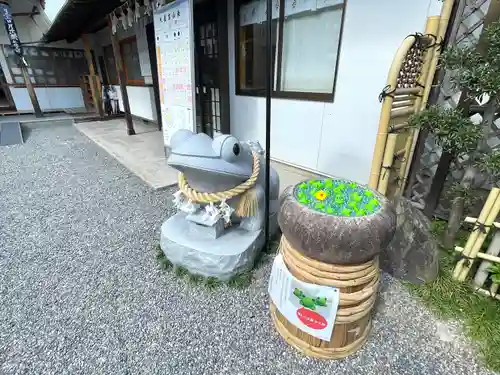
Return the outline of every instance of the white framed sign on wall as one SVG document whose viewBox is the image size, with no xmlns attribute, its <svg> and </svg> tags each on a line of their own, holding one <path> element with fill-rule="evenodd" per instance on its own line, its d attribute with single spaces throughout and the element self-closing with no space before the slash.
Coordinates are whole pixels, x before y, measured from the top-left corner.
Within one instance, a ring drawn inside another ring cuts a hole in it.
<svg viewBox="0 0 500 375">
<path fill-rule="evenodd" d="M 195 96 L 194 48 L 193 17 L 193 5 L 192 0 L 176 0 L 155 10 L 154 19 L 159 87 L 164 144 L 168 149 L 172 134 L 179 129 L 187 129 L 195 132 L 196 111 Z"/>
</svg>

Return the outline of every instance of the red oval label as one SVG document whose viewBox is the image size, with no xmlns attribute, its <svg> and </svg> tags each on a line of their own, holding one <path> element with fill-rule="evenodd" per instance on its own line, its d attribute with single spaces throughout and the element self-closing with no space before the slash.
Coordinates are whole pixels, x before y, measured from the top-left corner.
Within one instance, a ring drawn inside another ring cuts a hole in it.
<svg viewBox="0 0 500 375">
<path fill-rule="evenodd" d="M 325 318 L 319 314 L 315 312 L 305 308 L 301 308 L 297 310 L 297 316 L 302 323 L 308 327 L 317 330 L 321 330 L 326 328 L 327 322 Z"/>
</svg>

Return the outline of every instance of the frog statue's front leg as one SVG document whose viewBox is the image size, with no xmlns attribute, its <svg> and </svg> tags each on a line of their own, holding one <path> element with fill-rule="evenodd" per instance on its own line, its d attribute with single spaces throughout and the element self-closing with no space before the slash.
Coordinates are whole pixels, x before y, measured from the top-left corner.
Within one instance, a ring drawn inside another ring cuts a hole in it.
<svg viewBox="0 0 500 375">
<path fill-rule="evenodd" d="M 254 189 L 255 189 L 256 198 L 258 203 L 258 207 L 256 215 L 249 217 L 242 217 L 239 226 L 244 229 L 250 231 L 256 231 L 262 229 L 264 226 L 265 202 L 265 194 L 264 190 L 261 185 L 256 185 Z"/>
</svg>

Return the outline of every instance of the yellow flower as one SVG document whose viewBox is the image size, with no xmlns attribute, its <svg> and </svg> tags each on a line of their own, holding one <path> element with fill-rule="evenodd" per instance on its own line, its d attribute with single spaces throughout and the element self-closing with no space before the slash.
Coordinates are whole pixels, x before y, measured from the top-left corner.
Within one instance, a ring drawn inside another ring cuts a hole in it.
<svg viewBox="0 0 500 375">
<path fill-rule="evenodd" d="M 322 201 L 327 197 L 327 193 L 322 190 L 319 191 L 314 194 L 315 198 L 321 201 Z"/>
</svg>

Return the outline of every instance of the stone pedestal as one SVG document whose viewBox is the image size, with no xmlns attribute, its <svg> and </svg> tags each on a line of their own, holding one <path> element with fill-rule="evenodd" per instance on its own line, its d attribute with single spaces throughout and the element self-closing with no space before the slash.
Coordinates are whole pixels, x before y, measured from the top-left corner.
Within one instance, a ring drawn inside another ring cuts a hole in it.
<svg viewBox="0 0 500 375">
<path fill-rule="evenodd" d="M 236 226 L 225 229 L 222 235 L 215 239 L 208 236 L 201 236 L 195 223 L 186 220 L 186 213 L 179 212 L 164 222 L 161 228 L 161 236 L 160 245 L 166 257 L 176 266 L 182 266 L 192 273 L 207 277 L 215 277 L 221 280 L 228 280 L 238 273 L 250 270 L 253 266 L 255 258 L 264 244 L 264 230 L 248 231 Z M 276 215 L 272 215 L 271 221 L 276 228 Z"/>
</svg>

